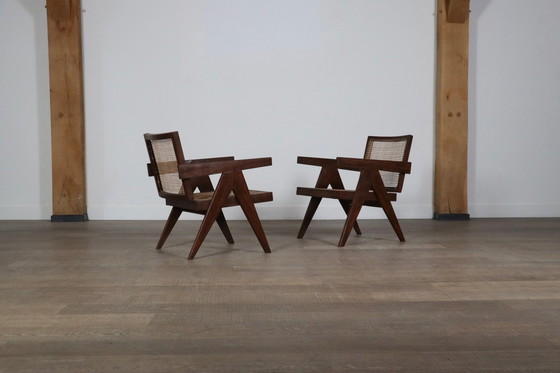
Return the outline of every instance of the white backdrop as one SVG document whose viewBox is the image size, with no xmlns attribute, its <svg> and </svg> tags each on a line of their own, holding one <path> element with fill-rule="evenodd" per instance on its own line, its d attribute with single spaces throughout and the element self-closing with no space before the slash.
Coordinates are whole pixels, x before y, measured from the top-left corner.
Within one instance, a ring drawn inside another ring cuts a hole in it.
<svg viewBox="0 0 560 373">
<path fill-rule="evenodd" d="M 91 219 L 163 219 L 169 211 L 156 195 L 154 183 L 146 174 L 147 157 L 142 133 L 179 130 L 187 158 L 234 155 L 238 158 L 273 156 L 273 166 L 246 172 L 250 187 L 274 191 L 275 201 L 257 206 L 264 219 L 300 219 L 308 199 L 295 196 L 296 185 L 313 185 L 319 169 L 296 164 L 297 155 L 322 156 L 361 156 L 367 135 L 414 134 L 411 158 L 413 170 L 395 207 L 400 218 L 428 218 L 432 217 L 434 110 L 435 1 L 431 0 L 234 0 L 168 0 L 159 3 L 147 0 L 82 0 L 86 107 L 88 213 Z M 560 205 L 557 193 L 559 149 L 552 142 L 558 138 L 560 49 L 556 17 L 560 4 L 553 0 L 473 0 L 471 31 L 469 198 L 472 217 L 509 216 L 560 216 Z M 46 21 L 44 3 L 33 0 L 0 0 L 0 44 L 4 48 L 0 62 L 0 122 L 3 134 L 0 140 L 0 219 L 48 219 L 51 212 L 50 145 Z M 343 212 L 336 203 L 324 201 L 317 214 L 318 218 L 343 218 Z M 360 217 L 381 217 L 376 209 L 364 209 Z M 229 217 L 241 217 L 239 209 L 227 209 Z M 355 175 L 344 173 L 348 187 L 355 181 Z"/>
<path fill-rule="evenodd" d="M 406 192 L 400 202 L 401 216 L 429 217 L 431 213 L 431 191 L 433 104 L 433 1 L 410 0 L 406 6 L 389 1 L 350 1 L 291 0 L 287 1 L 235 0 L 168 1 L 157 6 L 151 1 L 85 1 L 84 29 L 88 154 L 88 209 L 91 217 L 100 219 L 163 218 L 169 211 L 156 196 L 154 182 L 147 178 L 145 168 L 147 157 L 141 134 L 179 129 L 187 158 L 233 155 L 237 158 L 272 156 L 273 167 L 247 171 L 248 184 L 253 188 L 274 191 L 274 202 L 258 205 L 262 218 L 301 218 L 307 199 L 295 196 L 296 185 L 313 185 L 319 169 L 295 164 L 297 155 L 333 157 L 337 155 L 362 156 L 367 134 L 412 134 L 416 136 L 412 154 L 414 173 L 407 181 Z M 339 205 L 326 200 L 317 217 L 334 218 L 344 216 Z M 227 209 L 229 216 L 242 216 L 239 209 Z M 363 216 L 376 216 L 374 212 L 365 211 Z"/>
<path fill-rule="evenodd" d="M 47 28 L 45 3 L 34 0 L 0 0 L 0 171 L 0 219 L 49 219 L 52 212 L 51 184 L 50 119 Z"/>
<path fill-rule="evenodd" d="M 473 22 L 471 26 L 471 62 L 469 124 L 470 134 L 469 191 L 471 216 L 524 217 L 543 217 L 560 216 L 560 165 L 560 57 L 560 23 L 555 15 L 560 11 L 560 2 L 555 0 L 538 0 L 529 2 L 521 0 L 473 0 L 471 4 Z"/>
</svg>

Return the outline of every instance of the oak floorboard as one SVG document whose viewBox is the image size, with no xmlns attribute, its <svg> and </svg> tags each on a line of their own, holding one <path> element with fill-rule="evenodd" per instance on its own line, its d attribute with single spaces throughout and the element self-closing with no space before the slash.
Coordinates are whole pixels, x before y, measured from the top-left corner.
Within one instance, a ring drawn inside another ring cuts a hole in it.
<svg viewBox="0 0 560 373">
<path fill-rule="evenodd" d="M 154 249 L 164 222 L 156 221 L 91 221 L 84 223 L 52 223 L 44 221 L 0 221 L 0 373 L 41 372 L 395 372 L 437 373 L 450 372 L 560 372 L 560 219 L 474 219 L 464 222 L 446 222 L 430 220 L 401 220 L 408 242 L 400 243 L 385 220 L 361 220 L 362 236 L 351 235 L 345 248 L 336 247 L 342 221 L 313 221 L 304 239 L 295 239 L 300 221 L 262 221 L 273 253 L 265 254 L 245 221 L 231 221 L 230 226 L 236 244 L 227 244 L 218 228 L 213 227 L 193 262 L 185 259 L 199 225 L 198 221 L 179 221 L 161 252 Z"/>
</svg>

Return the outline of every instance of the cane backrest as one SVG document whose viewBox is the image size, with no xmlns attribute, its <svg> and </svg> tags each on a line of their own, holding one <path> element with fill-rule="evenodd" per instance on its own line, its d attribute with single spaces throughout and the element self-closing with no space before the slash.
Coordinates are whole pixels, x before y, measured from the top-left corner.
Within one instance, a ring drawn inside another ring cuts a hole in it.
<svg viewBox="0 0 560 373">
<path fill-rule="evenodd" d="M 411 134 L 404 136 L 385 137 L 377 136 L 369 136 L 367 140 L 364 159 L 384 160 L 391 161 L 407 162 L 411 148 L 412 138 Z M 394 192 L 401 192 L 403 185 L 405 173 L 392 172 L 388 171 L 379 171 L 387 191 Z"/>
<path fill-rule="evenodd" d="M 184 162 L 184 158 L 179 137 L 177 132 L 172 132 L 156 135 L 144 135 L 151 163 L 151 172 L 155 179 L 159 195 L 164 198 L 173 195 L 185 195 L 183 181 L 179 178 L 178 167 L 178 162 Z"/>
</svg>

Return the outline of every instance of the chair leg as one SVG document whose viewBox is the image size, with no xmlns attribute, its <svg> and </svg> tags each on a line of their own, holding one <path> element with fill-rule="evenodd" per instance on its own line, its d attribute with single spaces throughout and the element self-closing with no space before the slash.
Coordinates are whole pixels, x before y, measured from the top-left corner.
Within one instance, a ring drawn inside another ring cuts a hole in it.
<svg viewBox="0 0 560 373">
<path fill-rule="evenodd" d="M 244 213 L 265 253 L 271 253 L 271 251 L 266 236 L 256 210 L 255 206 L 243 175 L 241 172 L 235 172 L 233 190 L 238 201 Z"/>
<path fill-rule="evenodd" d="M 373 189 L 376 195 L 378 201 L 400 241 L 405 243 L 405 238 L 393 208 L 391 202 L 388 197 L 381 177 L 377 171 L 373 176 Z"/>
<path fill-rule="evenodd" d="M 218 215 L 216 220 L 222 232 L 228 243 L 233 244 L 234 241 L 228 226 L 222 210 Z M 203 176 L 198 178 L 196 184 L 198 188 L 201 192 L 210 192 L 214 191 L 213 185 L 209 176 Z"/>
<path fill-rule="evenodd" d="M 371 178 L 371 174 L 367 169 L 361 172 L 357 185 L 353 200 L 352 200 L 350 208 L 348 212 L 346 221 L 344 225 L 343 230 L 337 247 L 341 247 L 345 246 L 346 242 L 359 214 L 360 211 L 366 199 L 367 193 L 369 189 L 369 179 Z"/>
<path fill-rule="evenodd" d="M 216 219 L 216 220 L 222 232 L 228 243 L 233 244 L 234 240 L 229 229 L 227 222 L 223 213 L 221 210 Z"/>
<path fill-rule="evenodd" d="M 330 185 L 335 189 L 345 189 L 343 182 L 338 169 L 334 168 L 329 170 L 329 174 L 328 176 Z M 351 206 L 351 202 L 347 200 L 339 200 L 340 203 L 347 216 Z M 356 220 L 353 226 L 356 234 L 361 235 L 361 231 Z"/>
<path fill-rule="evenodd" d="M 157 250 L 160 250 L 171 232 L 182 212 L 181 208 L 173 207 L 170 213 L 163 230 L 161 234 L 160 238 L 156 247 Z"/>
<path fill-rule="evenodd" d="M 387 201 L 387 205 L 385 206 L 382 205 L 384 211 L 389 221 L 400 241 L 401 242 L 405 242 L 405 238 L 400 226 L 400 225 L 392 207 L 391 201 Z"/>
<path fill-rule="evenodd" d="M 323 198 L 317 197 L 311 197 L 310 201 L 303 220 L 299 231 L 297 237 L 299 239 L 303 238 L 310 223 L 322 199 Z"/>
<path fill-rule="evenodd" d="M 337 168 L 335 167 L 322 167 L 321 171 L 317 180 L 315 187 L 318 188 L 326 188 L 330 185 L 336 189 L 345 189 L 341 177 Z M 297 238 L 303 238 L 310 223 L 322 199 L 319 197 L 311 197 L 308 207 L 298 234 Z M 339 200 L 339 201 L 345 212 L 347 214 L 350 207 L 350 201 Z M 354 228 L 357 234 L 362 234 L 356 221 Z"/>
<path fill-rule="evenodd" d="M 221 211 L 221 208 L 231 191 L 233 183 L 231 174 L 223 174 L 221 177 L 213 196 L 192 246 L 187 260 L 193 260 L 198 250 L 208 233 L 211 227 Z"/>
<path fill-rule="evenodd" d="M 356 222 L 357 218 L 365 200 L 365 195 L 358 195 L 357 191 L 351 207 L 348 213 L 338 245 L 339 248 L 345 246 L 347 240 L 353 227 Z"/>
<path fill-rule="evenodd" d="M 351 202 L 347 200 L 339 200 L 340 203 L 342 207 L 346 214 L 347 216 L 348 214 L 351 206 Z M 358 220 L 356 220 L 353 225 L 353 229 L 354 229 L 357 235 L 361 235 L 362 233 L 357 221 Z"/>
</svg>

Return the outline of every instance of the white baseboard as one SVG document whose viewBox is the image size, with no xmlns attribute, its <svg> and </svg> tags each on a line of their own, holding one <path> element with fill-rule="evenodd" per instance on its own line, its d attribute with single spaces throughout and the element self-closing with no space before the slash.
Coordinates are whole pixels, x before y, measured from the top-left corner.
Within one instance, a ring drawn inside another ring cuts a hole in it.
<svg viewBox="0 0 560 373">
<path fill-rule="evenodd" d="M 471 218 L 528 218 L 551 217 L 560 217 L 560 204 L 473 204 L 469 206 Z"/>
<path fill-rule="evenodd" d="M 88 215 L 91 220 L 162 220 L 167 219 L 171 207 L 163 205 L 141 206 L 88 206 Z M 306 210 L 306 206 L 267 206 L 267 204 L 256 204 L 258 214 L 262 220 L 295 220 L 302 219 Z M 402 219 L 428 219 L 432 217 L 432 209 L 431 205 L 402 205 L 394 206 L 397 216 Z M 316 219 L 345 219 L 345 214 L 341 207 L 325 205 L 326 206 L 319 206 L 315 216 Z M 368 207 L 364 207 L 361 212 L 359 218 L 364 219 L 385 219 L 382 209 Z M 225 208 L 224 213 L 226 218 L 234 220 L 244 220 L 245 218 L 242 211 L 239 207 Z M 201 216 L 193 214 L 183 214 L 181 219 L 190 220 L 200 220 Z"/>
<path fill-rule="evenodd" d="M 471 218 L 525 218 L 560 217 L 560 204 L 473 204 L 468 206 Z M 166 220 L 171 207 L 162 204 L 145 206 L 139 205 L 88 205 L 88 215 L 90 220 Z M 50 220 L 52 212 L 52 205 L 0 205 L 0 220 Z M 297 220 L 302 219 L 307 206 L 273 206 L 265 204 L 257 204 L 257 210 L 262 220 Z M 433 215 L 432 205 L 412 205 L 399 203 L 394 205 L 395 211 L 399 219 L 431 219 Z M 344 219 L 345 215 L 340 206 L 326 204 L 320 205 L 315 215 L 315 219 Z M 385 217 L 381 209 L 368 207 L 364 207 L 359 215 L 359 219 L 384 219 Z M 237 220 L 246 219 L 239 207 L 223 209 L 228 219 Z M 180 219 L 191 220 L 201 220 L 200 216 L 193 214 L 184 214 Z"/>
<path fill-rule="evenodd" d="M 0 205 L 0 220 L 50 220 L 52 212 L 52 205 Z"/>
</svg>

